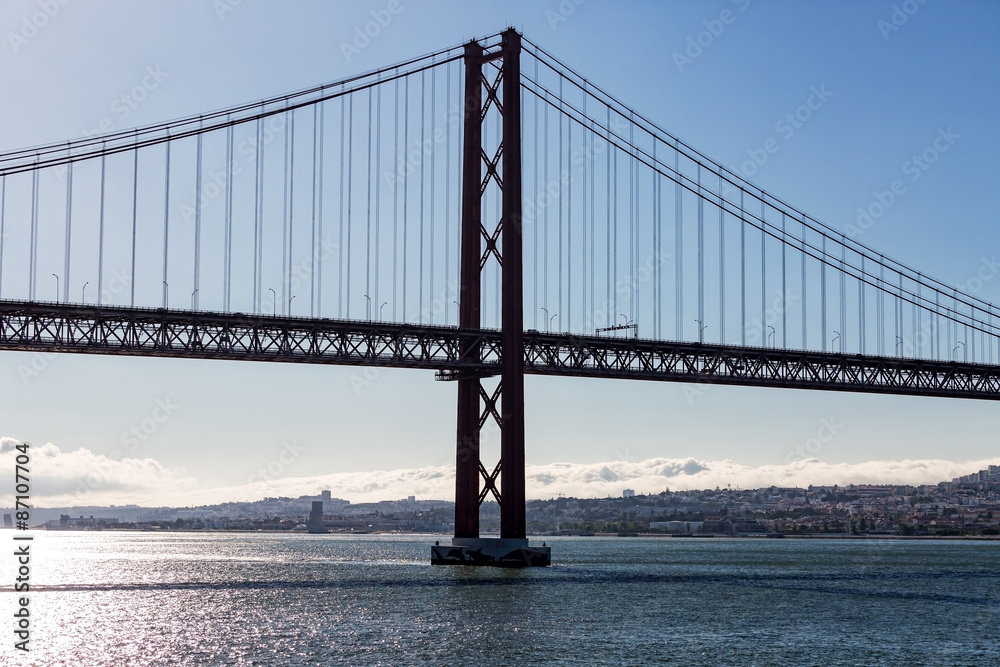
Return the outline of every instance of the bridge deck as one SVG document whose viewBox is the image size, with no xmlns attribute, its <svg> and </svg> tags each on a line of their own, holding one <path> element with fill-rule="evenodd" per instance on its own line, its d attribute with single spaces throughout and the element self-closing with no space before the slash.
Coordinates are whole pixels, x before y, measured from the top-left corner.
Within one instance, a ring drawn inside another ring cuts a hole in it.
<svg viewBox="0 0 1000 667">
<path fill-rule="evenodd" d="M 495 330 L 464 331 L 453 327 L 346 320 L 32 302 L 0 301 L 0 350 L 379 366 L 436 370 L 454 376 L 463 373 L 492 376 L 500 371 L 501 333 Z M 929 360 L 593 336 L 532 332 L 524 333 L 524 371 L 531 374 L 668 381 L 1000 400 L 1000 366 Z M 463 360 L 459 353 L 465 340 L 478 344 L 481 361 Z"/>
</svg>

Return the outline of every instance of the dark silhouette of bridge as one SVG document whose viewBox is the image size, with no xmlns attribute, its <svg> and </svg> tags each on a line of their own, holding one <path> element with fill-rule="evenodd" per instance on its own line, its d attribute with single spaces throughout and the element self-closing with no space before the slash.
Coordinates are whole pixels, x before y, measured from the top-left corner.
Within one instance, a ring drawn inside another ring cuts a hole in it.
<svg viewBox="0 0 1000 667">
<path fill-rule="evenodd" d="M 527 546 L 524 507 L 524 374 L 653 380 L 980 399 L 1000 399 L 998 308 L 892 260 L 804 214 L 680 141 L 512 30 L 358 76 L 246 105 L 134 129 L 0 155 L 0 349 L 12 350 L 423 368 L 457 384 L 456 539 L 451 547 L 434 547 L 433 562 L 548 563 L 548 549 Z M 479 505 L 491 495 L 502 507 L 500 540 L 479 540 Z M 489 419 L 501 428 L 501 460 L 489 468 L 480 458 L 480 433 Z M 52 277 L 55 299 L 43 299 L 45 278 Z"/>
</svg>

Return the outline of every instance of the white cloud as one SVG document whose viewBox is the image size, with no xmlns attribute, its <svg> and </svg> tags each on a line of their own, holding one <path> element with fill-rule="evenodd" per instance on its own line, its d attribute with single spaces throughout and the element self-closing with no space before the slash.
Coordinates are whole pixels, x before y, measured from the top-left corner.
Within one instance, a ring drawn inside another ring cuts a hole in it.
<svg viewBox="0 0 1000 667">
<path fill-rule="evenodd" d="M 29 446 L 29 480 L 31 505 L 48 507 L 82 505 L 128 504 L 159 504 L 162 497 L 182 498 L 184 492 L 197 487 L 197 480 L 183 475 L 182 471 L 168 469 L 152 458 L 129 458 L 113 459 L 83 448 L 65 452 L 51 442 L 41 446 Z M 18 440 L 3 436 L 0 440 L 0 479 L 10 481 L 6 483 L 0 482 L 0 501 L 6 506 L 13 506 L 14 476 Z"/>
<path fill-rule="evenodd" d="M 441 466 L 383 471 L 344 472 L 304 477 L 290 477 L 224 488 L 203 489 L 182 471 L 167 469 L 152 458 L 113 460 L 83 448 L 64 453 L 52 443 L 31 448 L 32 504 L 44 506 L 127 504 L 184 506 L 259 499 L 268 496 L 317 495 L 322 489 L 330 489 L 333 495 L 356 503 L 401 498 L 412 495 L 425 499 L 452 499 L 454 494 L 454 467 Z M 1000 458 L 976 461 L 951 461 L 939 459 L 829 463 L 814 459 L 772 465 L 748 466 L 729 460 L 709 461 L 657 458 L 638 462 L 560 463 L 526 466 L 527 497 L 548 498 L 561 494 L 580 497 L 620 496 L 623 489 L 630 488 L 639 493 L 657 493 L 665 489 L 682 490 L 732 486 L 743 488 L 873 483 L 926 484 L 947 480 L 1000 463 Z M 16 439 L 0 438 L 0 479 L 13 480 Z M 0 488 L 0 503 L 12 505 L 12 484 Z"/>
</svg>

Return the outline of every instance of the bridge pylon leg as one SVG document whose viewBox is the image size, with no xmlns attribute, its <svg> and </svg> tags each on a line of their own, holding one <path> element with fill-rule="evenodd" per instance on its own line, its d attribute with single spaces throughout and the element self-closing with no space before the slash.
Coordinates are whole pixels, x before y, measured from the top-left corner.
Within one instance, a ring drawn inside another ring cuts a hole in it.
<svg viewBox="0 0 1000 667">
<path fill-rule="evenodd" d="M 529 546 L 526 536 L 524 450 L 523 279 L 521 221 L 521 151 L 520 66 L 521 36 L 514 29 L 506 30 L 499 48 L 488 52 L 475 40 L 465 46 L 465 90 L 459 317 L 459 328 L 470 333 L 461 343 L 460 360 L 472 367 L 482 359 L 477 336 L 473 333 L 481 328 L 481 274 L 491 257 L 501 265 L 501 376 L 499 386 L 488 392 L 476 371 L 457 371 L 458 384 L 455 533 L 451 546 L 432 546 L 432 563 L 511 566 L 550 565 L 550 548 Z M 499 422 L 501 437 L 501 458 L 492 471 L 480 461 L 480 430 L 491 416 Z M 500 538 L 479 537 L 479 507 L 490 493 L 502 509 Z M 482 123 L 492 104 L 502 116 L 502 141 L 492 159 L 483 149 Z M 502 215 L 491 234 L 482 223 L 482 195 L 492 180 L 500 189 Z M 483 75 L 483 63 L 502 60 L 499 76 L 491 83 Z"/>
</svg>

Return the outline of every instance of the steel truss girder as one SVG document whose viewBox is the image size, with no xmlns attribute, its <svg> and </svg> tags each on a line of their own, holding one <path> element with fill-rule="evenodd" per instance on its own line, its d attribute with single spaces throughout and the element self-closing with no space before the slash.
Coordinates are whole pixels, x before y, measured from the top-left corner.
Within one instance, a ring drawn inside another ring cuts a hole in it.
<svg viewBox="0 0 1000 667">
<path fill-rule="evenodd" d="M 435 370 L 473 379 L 498 375 L 502 360 L 501 331 L 494 330 L 465 331 L 453 327 L 172 310 L 21 302 L 0 300 L 0 350 L 347 365 L 358 365 Z M 525 332 L 522 352 L 525 374 L 686 382 L 995 400 L 1000 400 L 1000 366 L 984 364 L 635 339 Z M 462 359 L 461 350 L 478 349 L 477 358 Z"/>
</svg>

